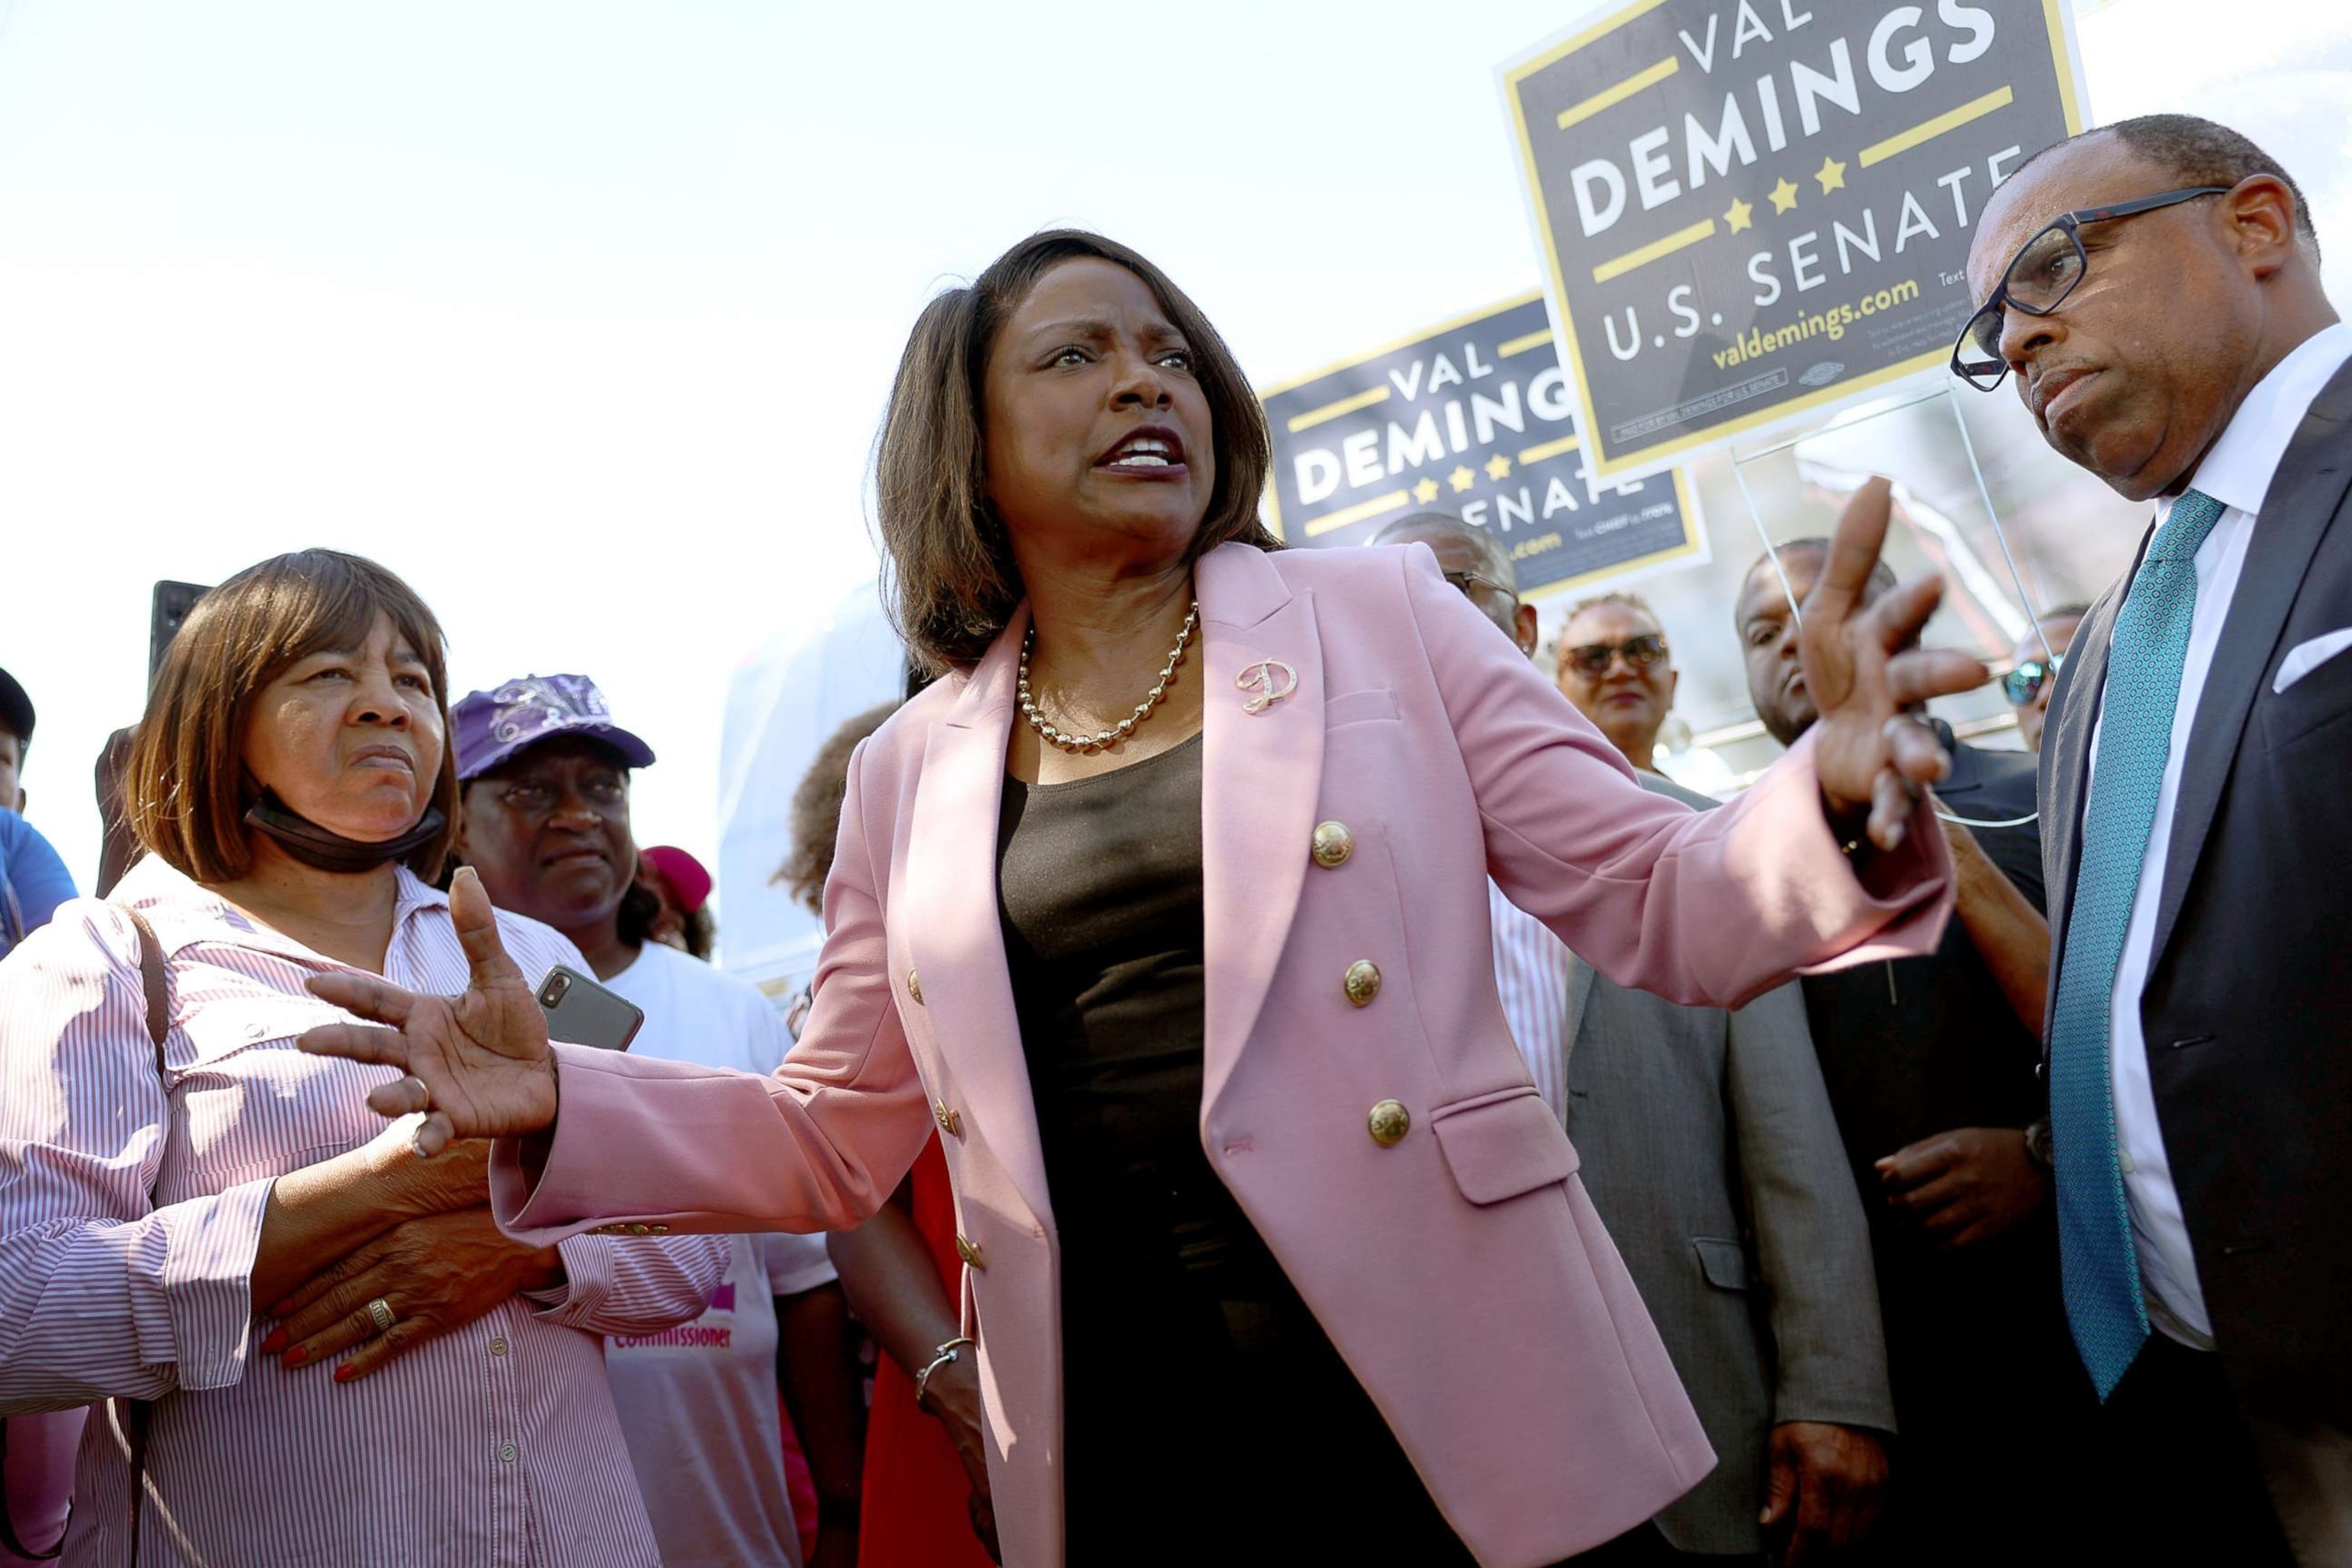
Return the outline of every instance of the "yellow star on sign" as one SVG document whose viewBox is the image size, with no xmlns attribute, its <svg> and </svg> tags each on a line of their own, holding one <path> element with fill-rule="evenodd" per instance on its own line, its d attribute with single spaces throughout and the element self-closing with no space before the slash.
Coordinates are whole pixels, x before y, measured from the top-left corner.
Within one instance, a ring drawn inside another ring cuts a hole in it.
<svg viewBox="0 0 2352 1568">
<path fill-rule="evenodd" d="M 1846 164 L 1826 156 L 1822 165 L 1813 177 L 1819 182 L 1823 194 L 1843 187 Z"/>
<path fill-rule="evenodd" d="M 1453 490 L 1457 493 L 1468 490 L 1475 482 L 1475 477 L 1471 469 L 1465 466 L 1458 466 L 1447 478 Z"/>
<path fill-rule="evenodd" d="M 1798 204 L 1799 188 L 1783 177 L 1769 194 L 1769 198 L 1776 212 L 1786 213 L 1793 210 Z"/>
<path fill-rule="evenodd" d="M 1489 458 L 1484 466 L 1486 474 L 1490 479 L 1498 481 L 1509 476 L 1512 466 L 1509 458 L 1498 453 Z"/>
<path fill-rule="evenodd" d="M 1417 501 L 1423 506 L 1431 504 L 1437 498 L 1440 487 L 1434 479 L 1424 477 L 1412 487 L 1412 492 Z"/>
<path fill-rule="evenodd" d="M 1748 230 L 1752 226 L 1753 205 L 1736 198 L 1725 215 L 1728 231 L 1734 234 Z"/>
</svg>

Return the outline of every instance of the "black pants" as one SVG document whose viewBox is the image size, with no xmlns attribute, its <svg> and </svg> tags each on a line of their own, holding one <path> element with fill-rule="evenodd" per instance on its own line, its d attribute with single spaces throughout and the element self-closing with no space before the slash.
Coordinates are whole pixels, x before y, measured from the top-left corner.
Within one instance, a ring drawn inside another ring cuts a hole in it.
<svg viewBox="0 0 2352 1568">
<path fill-rule="evenodd" d="M 2235 1568 L 2294 1563 L 2218 1354 L 2189 1349 L 2158 1332 L 2153 1334 L 2102 1411 L 2100 1448 L 2114 1524 L 2117 1561 L 2229 1563 Z"/>
</svg>

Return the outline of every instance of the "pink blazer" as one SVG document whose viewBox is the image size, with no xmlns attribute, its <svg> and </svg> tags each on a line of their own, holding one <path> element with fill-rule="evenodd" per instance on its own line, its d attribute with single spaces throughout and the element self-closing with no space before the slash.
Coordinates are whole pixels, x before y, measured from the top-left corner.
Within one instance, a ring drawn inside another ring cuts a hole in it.
<svg viewBox="0 0 2352 1568">
<path fill-rule="evenodd" d="M 1604 973 L 1684 1003 L 1733 1006 L 1806 966 L 1930 951 L 1950 906 L 1941 835 L 1921 831 L 1873 871 L 1883 899 L 1864 892 L 1822 821 L 1809 746 L 1800 745 L 1733 806 L 1702 816 L 1640 789 L 1620 756 L 1439 573 L 1426 549 L 1263 552 L 1227 544 L 1199 563 L 1204 693 L 1205 1087 L 1199 1124 L 1206 1152 L 1379 1407 L 1446 1517 L 1486 1565 L 1549 1564 L 1642 1522 L 1697 1481 L 1714 1457 L 1657 1336 L 1576 1175 L 1578 1154 L 1531 1085 L 1501 1013 L 1491 973 L 1487 877 Z M 537 1184 L 503 1149 L 495 1172 L 499 1217 L 517 1236 L 543 1244 L 601 1221 L 717 1232 L 855 1226 L 893 1189 L 936 1123 L 953 1180 L 968 1330 L 979 1337 L 997 1521 L 1008 1564 L 1062 1563 L 1061 1365 L 1055 1229 L 999 926 L 996 829 L 1024 617 L 969 675 L 940 682 L 897 714 L 853 760 L 810 1026 L 772 1079 L 560 1047 L 561 1119 Z M 1319 823 L 1343 823 L 1353 850 L 1335 866 L 1309 854 Z M 1253 714 L 1265 659 L 1295 670 L 1295 689 Z M 1368 1121 L 1384 1100 L 1404 1108 L 1402 1137 L 1376 1141 Z M 1156 1399 L 1150 1345 L 1136 1346 L 1138 1411 Z M 1360 962 L 1378 966 L 1377 994 L 1345 983 Z"/>
</svg>

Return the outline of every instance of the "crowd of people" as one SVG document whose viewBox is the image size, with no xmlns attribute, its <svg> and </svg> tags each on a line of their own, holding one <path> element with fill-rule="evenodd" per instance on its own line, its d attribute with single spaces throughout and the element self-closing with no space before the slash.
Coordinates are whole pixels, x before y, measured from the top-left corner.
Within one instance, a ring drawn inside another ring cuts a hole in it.
<svg viewBox="0 0 2352 1568">
<path fill-rule="evenodd" d="M 2339 1334 L 2352 1169 L 2351 967 L 2340 962 L 2352 844 L 2330 812 L 2352 696 L 2352 334 L 2328 307 L 2303 195 L 2284 169 L 2224 126 L 2168 115 L 2093 131 L 2023 162 L 1980 214 L 1955 373 L 1989 390 L 2009 375 L 2052 447 L 2155 514 L 2129 572 L 2035 621 L 2000 679 L 2023 752 L 1967 744 L 1927 705 L 1987 679 L 1978 660 L 1919 642 L 1940 590 L 1881 565 L 1888 490 L 1864 486 L 1834 531 L 1768 550 L 1726 606 L 1757 717 L 1785 754 L 1728 803 L 1664 776 L 1677 628 L 1622 590 L 1573 604 L 1549 647 L 1496 533 L 1432 511 L 1390 523 L 1368 549 L 1282 550 L 1257 520 L 1269 443 L 1248 383 L 1199 308 L 1141 255 L 1075 230 L 1035 235 L 923 311 L 888 399 L 875 479 L 888 595 L 922 689 L 855 718 L 823 748 L 795 796 L 784 882 L 826 925 L 814 980 L 787 1002 L 713 967 L 712 878 L 689 854 L 637 842 L 630 784 L 656 754 L 584 675 L 524 675 L 451 701 L 434 612 L 383 565 L 325 549 L 262 561 L 199 601 L 99 775 L 121 836 L 90 900 L 25 816 L 31 697 L 0 676 L 0 1560 L 87 1564 L 866 1564 L 1769 1563 L 2352 1562 L 2352 1364 Z M 549 1041 L 546 975 L 604 989 L 643 1020 L 625 1050 Z"/>
</svg>

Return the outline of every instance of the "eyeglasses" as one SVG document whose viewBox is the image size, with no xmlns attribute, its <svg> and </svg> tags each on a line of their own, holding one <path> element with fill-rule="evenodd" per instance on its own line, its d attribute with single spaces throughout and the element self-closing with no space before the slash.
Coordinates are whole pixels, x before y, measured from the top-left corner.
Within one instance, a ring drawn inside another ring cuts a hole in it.
<svg viewBox="0 0 2352 1568">
<path fill-rule="evenodd" d="M 1562 650 L 1562 662 L 1587 679 L 1598 679 L 1608 671 L 1613 658 L 1622 654 L 1629 667 L 1637 671 L 1646 670 L 1665 659 L 1670 650 L 1662 634 L 1642 634 L 1617 643 L 1604 643 L 1579 646 Z"/>
<path fill-rule="evenodd" d="M 2208 196 L 2227 194 L 2231 187 L 2210 185 L 2171 191 L 2108 206 L 2074 211 L 2060 216 L 2029 239 L 2015 254 L 1988 301 L 1969 320 L 1957 340 L 1950 360 L 1951 373 L 1987 393 L 1998 388 L 2010 368 L 2000 348 L 2007 306 L 2038 318 L 2054 313 L 2085 274 L 2088 259 L 2077 232 L 2083 225 L 2137 216 Z"/>
<path fill-rule="evenodd" d="M 1517 598 L 1516 591 L 1507 585 L 1478 573 L 1465 571 L 1446 571 L 1442 574 L 1445 580 L 1466 596 L 1472 596 L 1473 586 L 1482 586 Z"/>
<path fill-rule="evenodd" d="M 2020 662 L 2002 678 L 2002 693 L 2012 707 L 2022 707 L 2033 700 L 2046 685 L 2055 679 L 2067 656 L 2060 653 L 2046 660 L 2028 659 Z"/>
</svg>

